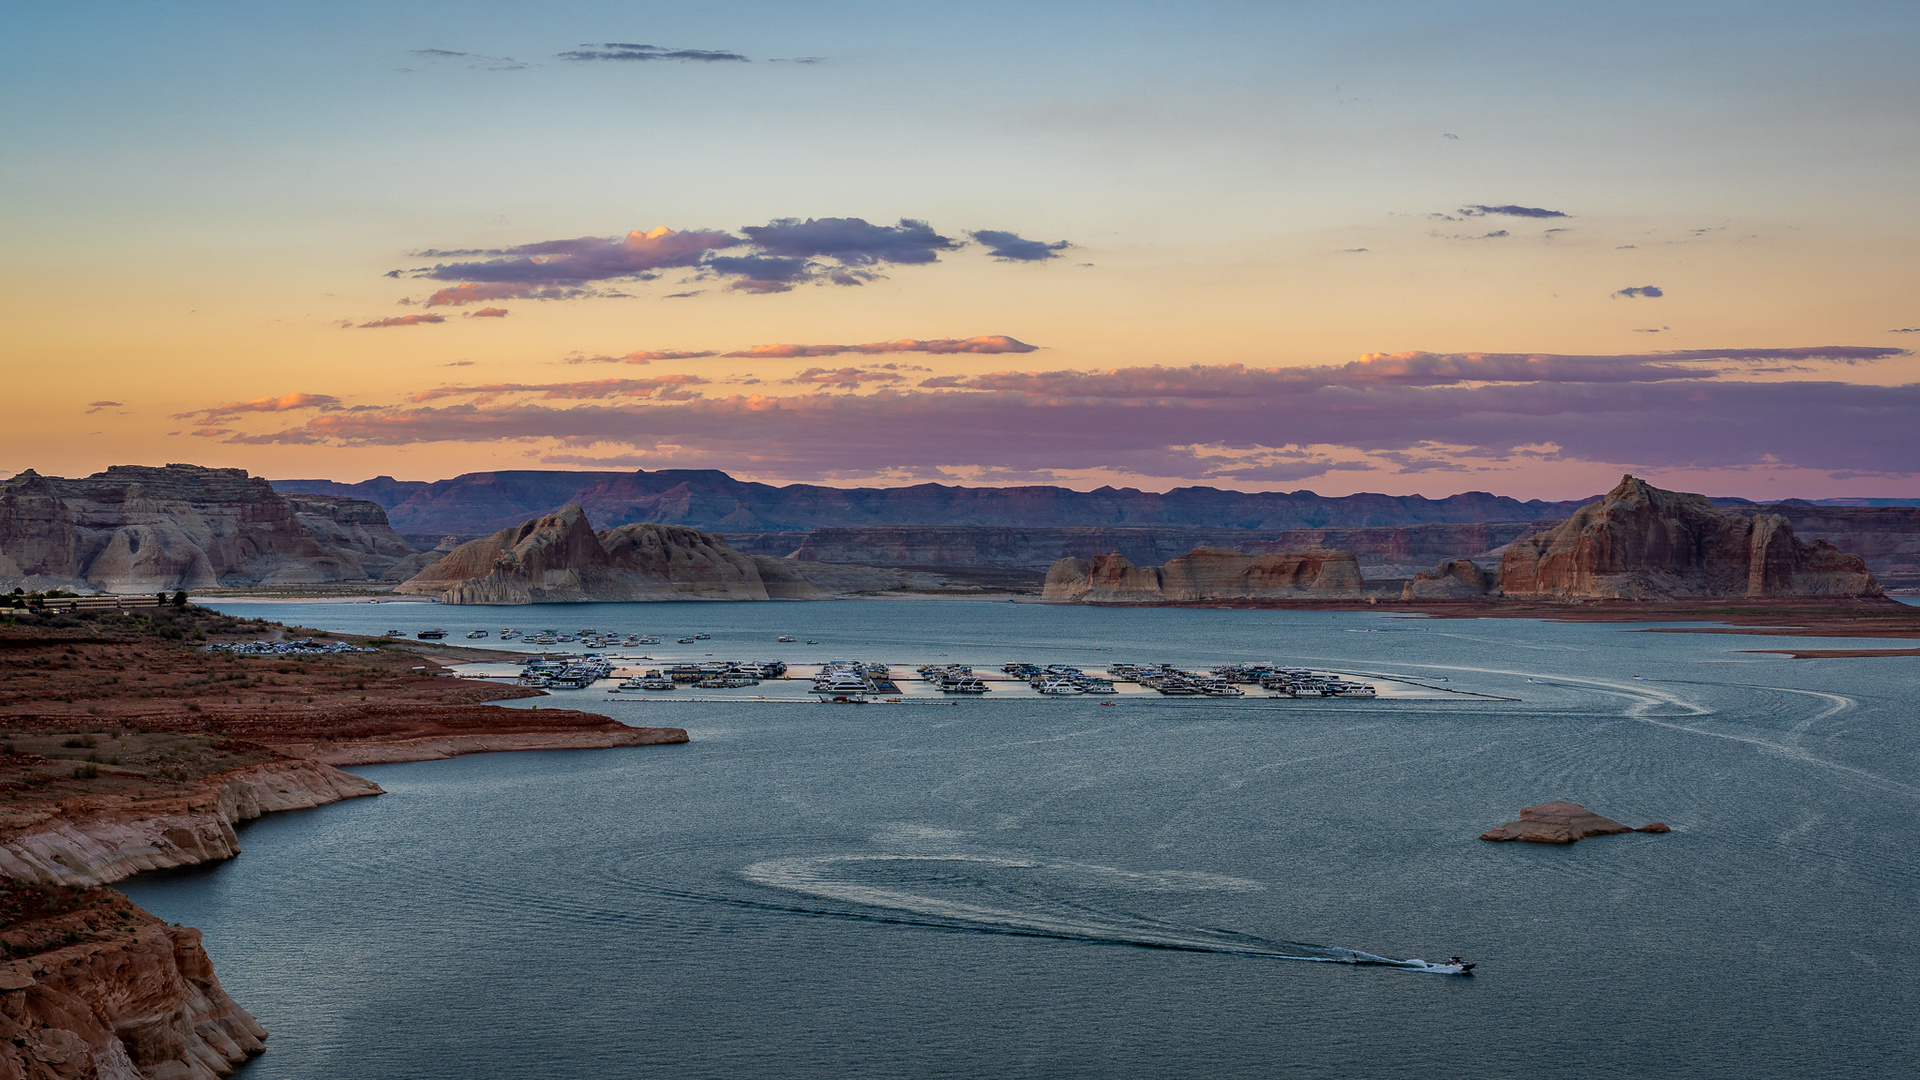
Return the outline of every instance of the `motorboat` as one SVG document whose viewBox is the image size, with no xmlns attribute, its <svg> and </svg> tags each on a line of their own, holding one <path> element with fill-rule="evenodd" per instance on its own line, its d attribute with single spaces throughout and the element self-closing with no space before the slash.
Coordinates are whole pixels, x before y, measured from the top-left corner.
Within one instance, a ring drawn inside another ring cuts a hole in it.
<svg viewBox="0 0 1920 1080">
<path fill-rule="evenodd" d="M 1456 956 L 1443 963 L 1431 965 L 1431 969 L 1440 973 L 1467 976 L 1471 976 L 1477 963 Z"/>
<path fill-rule="evenodd" d="M 712 635 L 705 633 L 696 633 L 692 638 L 697 641 L 702 640 L 710 640 Z"/>
<path fill-rule="evenodd" d="M 677 639 L 677 644 L 691 644 L 695 643 L 695 639 L 691 637 L 682 637 Z"/>
<path fill-rule="evenodd" d="M 792 635 L 781 635 L 776 638 L 777 643 L 792 643 L 796 641 L 796 638 Z"/>
<path fill-rule="evenodd" d="M 469 639 L 476 639 L 488 637 L 488 631 L 475 629 L 468 632 L 465 636 Z"/>
<path fill-rule="evenodd" d="M 447 635 L 447 630 L 435 628 L 433 629 L 427 629 L 417 632 L 415 636 L 420 640 L 435 640 L 444 639 Z"/>
</svg>

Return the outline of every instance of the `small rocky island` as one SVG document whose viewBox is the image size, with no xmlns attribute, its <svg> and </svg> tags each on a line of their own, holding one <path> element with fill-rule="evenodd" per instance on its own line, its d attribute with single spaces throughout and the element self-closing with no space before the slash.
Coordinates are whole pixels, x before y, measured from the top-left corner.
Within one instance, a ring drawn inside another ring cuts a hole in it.
<svg viewBox="0 0 1920 1080">
<path fill-rule="evenodd" d="M 1479 839 L 1491 841 L 1525 841 L 1543 843 L 1570 844 L 1587 837 L 1629 832 L 1664 833 L 1671 831 L 1665 823 L 1655 822 L 1636 829 L 1617 821 L 1594 813 L 1581 805 L 1564 801 L 1555 801 L 1520 809 L 1519 820 L 1488 830 Z"/>
</svg>

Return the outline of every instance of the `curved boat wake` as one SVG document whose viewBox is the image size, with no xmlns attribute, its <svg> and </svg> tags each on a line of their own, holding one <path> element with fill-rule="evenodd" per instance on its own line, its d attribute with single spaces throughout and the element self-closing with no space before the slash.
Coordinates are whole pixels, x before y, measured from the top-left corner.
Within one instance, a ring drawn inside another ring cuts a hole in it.
<svg viewBox="0 0 1920 1080">
<path fill-rule="evenodd" d="M 967 932 L 1046 938 L 1076 942 L 1305 962 L 1374 966 L 1451 975 L 1464 974 L 1458 965 L 1386 957 L 1349 948 L 1270 939 L 1232 932 L 1175 926 L 1143 918 L 1017 909 L 931 895 L 889 882 L 863 882 L 831 871 L 873 869 L 894 872 L 907 868 L 929 871 L 927 885 L 936 876 L 983 890 L 992 888 L 974 876 L 984 870 L 1118 874 L 1143 880 L 1151 889 L 1186 891 L 1220 888 L 1259 887 L 1253 883 L 1199 874 L 1137 875 L 1100 867 L 965 854 L 933 855 L 882 854 L 776 858 L 756 863 L 741 872 L 749 883 L 870 910 L 786 907 L 790 911 Z"/>
</svg>

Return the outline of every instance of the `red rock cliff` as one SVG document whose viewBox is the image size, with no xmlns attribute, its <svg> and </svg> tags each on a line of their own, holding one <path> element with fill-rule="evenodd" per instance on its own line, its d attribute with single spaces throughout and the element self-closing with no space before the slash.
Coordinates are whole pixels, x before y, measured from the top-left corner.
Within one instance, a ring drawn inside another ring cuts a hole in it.
<svg viewBox="0 0 1920 1080">
<path fill-rule="evenodd" d="M 1364 581 L 1353 553 L 1328 549 L 1251 555 L 1226 548 L 1200 547 L 1159 567 L 1137 567 L 1118 552 L 1088 560 L 1065 557 L 1050 567 L 1042 595 L 1045 599 L 1066 602 L 1141 602 L 1234 599 L 1358 599 L 1363 595 Z"/>
<path fill-rule="evenodd" d="M 1842 552 L 1821 540 L 1809 545 L 1795 539 L 1791 525 L 1780 515 L 1760 514 L 1752 518 L 1716 507 L 1703 496 L 1665 491 L 1629 475 L 1600 501 L 1582 508 L 1557 528 L 1517 541 L 1507 551 L 1500 566 L 1499 589 L 1507 596 L 1632 599 L 1662 599 L 1686 597 L 1836 597 L 1880 595 L 1881 589 L 1859 557 Z"/>
</svg>

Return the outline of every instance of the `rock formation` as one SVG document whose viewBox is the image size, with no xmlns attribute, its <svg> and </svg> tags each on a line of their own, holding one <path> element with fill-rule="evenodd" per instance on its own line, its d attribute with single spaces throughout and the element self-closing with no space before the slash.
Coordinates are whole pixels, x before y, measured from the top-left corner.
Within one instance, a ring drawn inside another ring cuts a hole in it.
<svg viewBox="0 0 1920 1080">
<path fill-rule="evenodd" d="M 1563 801 L 1556 801 L 1520 809 L 1519 820 L 1488 830 L 1479 839 L 1493 841 L 1524 841 L 1561 844 L 1570 844 L 1586 837 L 1630 832 L 1665 833 L 1671 831 L 1667 825 L 1657 822 L 1634 829 L 1620 822 L 1596 814 L 1581 805 Z"/>
<path fill-rule="evenodd" d="M 1088 559 L 1063 558 L 1049 568 L 1042 597 L 1047 600 L 1085 603 L 1187 601 L 1238 599 L 1359 599 L 1363 594 L 1364 581 L 1352 553 L 1327 549 L 1252 555 L 1226 548 L 1200 547 L 1159 567 L 1134 565 L 1120 552 Z"/>
<path fill-rule="evenodd" d="M 210 1080 L 231 1074 L 241 1063 L 262 1052 L 267 1031 L 223 990 L 195 929 L 169 926 L 112 889 L 69 889 L 5 880 L 0 883 L 0 901 L 7 913 L 0 934 L 8 959 L 0 964 L 0 1078 L 100 1078 L 104 1080 Z"/>
<path fill-rule="evenodd" d="M 46 478 L 28 469 L 0 484 L 0 584 L 38 589 L 58 587 L 131 594 L 233 585 L 365 581 L 412 554 L 412 548 L 388 527 L 383 509 L 365 501 L 325 496 L 277 494 L 268 482 L 239 470 L 170 465 L 163 467 L 117 466 L 83 479 Z"/>
<path fill-rule="evenodd" d="M 1442 562 L 1432 570 L 1420 570 L 1403 588 L 1401 598 L 1406 600 L 1468 599 L 1487 596 L 1493 585 L 1493 578 L 1471 560 L 1457 559 Z"/>
<path fill-rule="evenodd" d="M 1858 556 L 1847 554 L 1820 540 L 1810 545 L 1797 540 L 1787 519 L 1775 514 L 1746 515 L 1719 508 L 1703 496 L 1665 491 L 1629 475 L 1601 500 L 1582 508 L 1559 527 L 1513 543 L 1502 558 L 1498 588 L 1508 597 L 1600 598 L 1642 600 L 1688 597 L 1834 597 L 1877 596 L 1882 591 Z"/>
<path fill-rule="evenodd" d="M 805 563 L 738 553 L 718 536 L 682 526 L 641 523 L 595 533 L 582 508 L 576 505 L 459 546 L 396 588 L 395 592 L 435 596 L 444 603 L 477 604 L 600 601 L 822 599 L 841 591 L 876 591 L 906 585 L 910 576 L 894 571 L 840 567 L 825 575 L 836 588 L 824 588 L 811 577 Z"/>
</svg>

